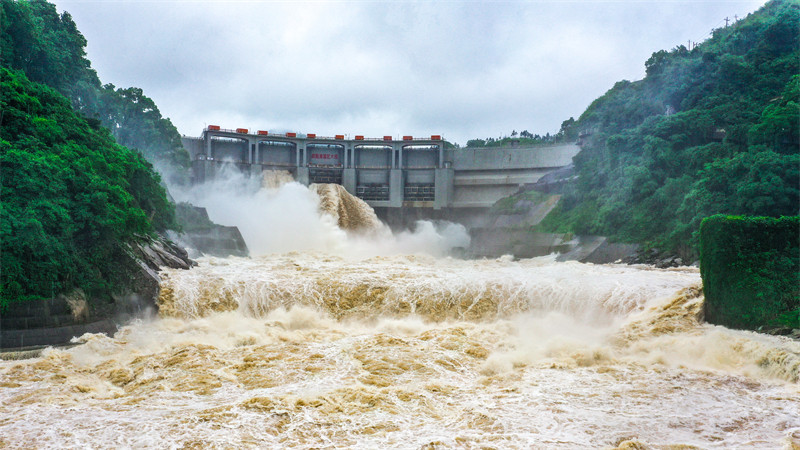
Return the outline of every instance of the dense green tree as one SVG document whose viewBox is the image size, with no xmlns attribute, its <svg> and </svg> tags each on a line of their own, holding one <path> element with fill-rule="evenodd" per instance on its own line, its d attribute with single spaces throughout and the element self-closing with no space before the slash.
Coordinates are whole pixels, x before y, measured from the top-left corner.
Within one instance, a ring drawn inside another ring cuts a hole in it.
<svg viewBox="0 0 800 450">
<path fill-rule="evenodd" d="M 654 53 L 645 64 L 647 76 L 639 82 L 621 81 L 587 108 L 576 122 L 562 124 L 562 133 L 583 133 L 583 151 L 574 159 L 580 179 L 567 189 L 556 212 L 544 221 L 544 229 L 609 235 L 619 241 L 640 242 L 697 257 L 697 231 L 703 218 L 716 213 L 768 216 L 796 215 L 800 204 L 798 171 L 800 167 L 800 35 L 800 2 L 793 0 L 774 0 L 733 26 L 716 30 L 709 40 L 690 50 L 682 46 Z"/>
<path fill-rule="evenodd" d="M 79 286 L 92 294 L 108 294 L 121 279 L 126 268 L 120 266 L 128 243 L 156 230 L 163 230 L 174 225 L 174 206 L 170 204 L 151 165 L 138 154 L 116 144 L 107 129 L 93 125 L 74 112 L 68 99 L 49 87 L 30 81 L 23 73 L 0 68 L 0 164 L 2 168 L 0 224 L 2 239 L 0 286 L 0 307 L 11 301 L 51 296 Z"/>
<path fill-rule="evenodd" d="M 128 245 L 153 232 L 174 226 L 174 206 L 170 204 L 150 161 L 169 164 L 180 170 L 188 168 L 188 155 L 181 145 L 179 134 L 170 121 L 162 117 L 156 105 L 137 88 L 117 89 L 112 85 L 102 86 L 84 53 L 86 42 L 68 13 L 58 14 L 54 5 L 42 0 L 0 0 L 0 163 L 2 167 L 0 193 L 0 268 L 0 308 L 11 301 L 50 296 L 79 287 L 96 296 L 106 295 L 127 282 Z"/>
<path fill-rule="evenodd" d="M 118 143 L 139 151 L 150 161 L 159 164 L 166 164 L 174 168 L 189 168 L 189 154 L 183 147 L 178 131 L 168 118 L 163 118 L 154 101 L 145 95 L 141 88 L 117 88 L 112 84 L 105 84 L 99 92 L 99 100 L 96 115 L 101 121 L 103 125 L 109 128 Z M 187 176 L 186 172 L 180 171 L 177 176 Z M 179 178 L 171 181 L 187 181 Z"/>
<path fill-rule="evenodd" d="M 486 141 L 481 139 L 471 139 L 473 140 L 468 140 L 466 144 L 467 147 L 482 147 L 486 146 Z"/>
<path fill-rule="evenodd" d="M 86 41 L 67 11 L 59 15 L 54 5 L 43 0 L 0 0 L 0 66 L 22 70 L 31 81 L 45 84 L 55 89 L 71 100 L 73 107 L 86 117 L 97 119 L 111 130 L 117 142 L 140 152 L 150 161 L 156 164 L 170 166 L 176 177 L 173 181 L 186 181 L 188 176 L 189 156 L 181 144 L 180 135 L 169 119 L 163 117 L 153 101 L 138 88 L 117 89 L 112 84 L 102 86 L 85 53 Z"/>
<path fill-rule="evenodd" d="M 91 110 L 94 106 L 96 90 L 100 87 L 100 83 L 85 54 L 86 40 L 78 30 L 69 13 L 58 14 L 54 5 L 42 0 L 19 1 L 9 0 L 0 0 L 0 47 L 3 51 L 0 55 L 0 61 L 4 67 L 10 67 L 22 70 L 31 80 L 49 85 L 71 99 L 77 110 Z"/>
</svg>

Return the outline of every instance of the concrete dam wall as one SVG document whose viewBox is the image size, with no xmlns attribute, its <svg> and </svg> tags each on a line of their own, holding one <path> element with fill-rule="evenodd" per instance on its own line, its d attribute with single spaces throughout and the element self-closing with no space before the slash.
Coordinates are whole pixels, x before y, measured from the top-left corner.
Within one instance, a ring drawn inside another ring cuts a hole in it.
<svg viewBox="0 0 800 450">
<path fill-rule="evenodd" d="M 339 136 L 327 138 L 310 135 L 298 137 L 292 133 L 281 135 L 250 134 L 245 130 L 231 130 L 205 129 L 200 137 L 183 137 L 183 144 L 191 154 L 194 181 L 200 183 L 214 178 L 224 165 L 233 165 L 243 172 L 257 176 L 268 170 L 286 170 L 300 183 L 333 183 L 343 185 L 348 192 L 364 200 L 376 210 L 399 208 L 417 208 L 437 210 L 488 208 L 499 199 L 517 192 L 522 185 L 534 183 L 546 174 L 569 165 L 580 149 L 576 144 L 564 144 L 524 147 L 446 149 L 441 137 L 392 139 L 388 136 L 381 139 L 369 139 L 359 136 L 352 140 Z"/>
</svg>

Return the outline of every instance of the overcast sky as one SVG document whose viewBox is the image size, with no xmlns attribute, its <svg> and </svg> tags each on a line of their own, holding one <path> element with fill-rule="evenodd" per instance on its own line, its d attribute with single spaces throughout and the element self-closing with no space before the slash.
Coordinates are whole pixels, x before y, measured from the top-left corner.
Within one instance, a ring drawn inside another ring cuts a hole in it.
<svg viewBox="0 0 800 450">
<path fill-rule="evenodd" d="M 656 51 L 706 39 L 713 28 L 725 26 L 724 18 L 744 17 L 766 1 L 454 1 L 372 1 L 308 2 L 222 1 L 92 1 L 56 0 L 57 9 L 69 12 L 88 41 L 87 53 L 102 82 L 143 88 L 183 134 L 197 136 L 207 124 L 306 133 L 384 136 L 439 134 L 463 145 L 470 138 L 506 135 L 513 130 L 542 134 L 556 132 L 563 120 L 578 116 L 595 99 L 621 79 L 636 80 L 644 77 L 644 62 Z"/>
</svg>

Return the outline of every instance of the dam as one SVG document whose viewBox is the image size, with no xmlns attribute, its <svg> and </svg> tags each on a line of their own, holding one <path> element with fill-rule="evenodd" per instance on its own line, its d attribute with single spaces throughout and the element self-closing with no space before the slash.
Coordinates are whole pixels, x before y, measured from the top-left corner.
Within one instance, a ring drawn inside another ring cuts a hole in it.
<svg viewBox="0 0 800 450">
<path fill-rule="evenodd" d="M 342 185 L 348 192 L 362 199 L 379 212 L 401 208 L 428 212 L 429 217 L 435 210 L 460 210 L 488 208 L 498 200 L 518 191 L 521 186 L 537 182 L 544 175 L 569 165 L 580 149 L 578 145 L 571 143 L 522 147 L 453 148 L 439 135 L 425 136 L 385 136 L 374 138 L 357 135 L 352 138 L 341 135 L 325 137 L 314 134 L 276 133 L 239 128 L 227 130 L 211 124 L 197 137 L 182 137 L 183 145 L 191 155 L 194 183 L 201 183 L 214 178 L 225 165 L 232 165 L 252 176 L 258 176 L 264 171 L 287 171 L 299 182 L 306 185 L 314 183 L 333 183 Z"/>
</svg>

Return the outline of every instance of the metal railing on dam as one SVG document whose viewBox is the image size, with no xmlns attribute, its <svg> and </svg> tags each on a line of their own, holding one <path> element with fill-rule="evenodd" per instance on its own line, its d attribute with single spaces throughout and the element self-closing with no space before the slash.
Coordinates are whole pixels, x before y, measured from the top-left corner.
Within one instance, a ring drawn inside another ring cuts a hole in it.
<svg viewBox="0 0 800 450">
<path fill-rule="evenodd" d="M 412 136 L 371 138 L 356 135 L 353 140 L 342 135 L 328 137 L 292 133 L 274 134 L 263 131 L 253 133 L 246 129 L 228 130 L 210 126 L 198 137 L 182 137 L 184 147 L 191 153 L 193 178 L 197 184 L 215 178 L 224 165 L 233 165 L 243 172 L 257 176 L 268 170 L 287 170 L 299 183 L 337 183 L 372 206 L 393 208 L 414 207 L 439 209 L 452 208 L 488 208 L 499 199 L 515 193 L 521 185 L 534 183 L 546 174 L 570 164 L 580 149 L 576 144 L 561 144 L 526 147 L 446 148 L 444 140 L 438 135 L 422 138 Z"/>
</svg>

